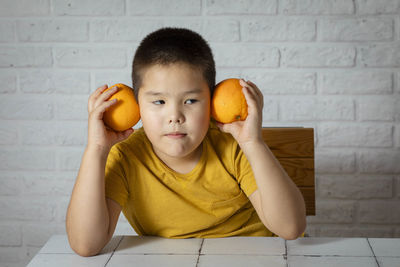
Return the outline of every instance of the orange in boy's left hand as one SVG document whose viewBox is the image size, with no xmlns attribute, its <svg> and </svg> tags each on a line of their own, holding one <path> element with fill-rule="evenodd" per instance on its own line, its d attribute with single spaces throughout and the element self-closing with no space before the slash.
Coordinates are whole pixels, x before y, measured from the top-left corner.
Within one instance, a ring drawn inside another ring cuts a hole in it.
<svg viewBox="0 0 400 267">
<path fill-rule="evenodd" d="M 237 121 L 242 121 L 246 119 L 248 115 L 248 106 L 240 84 L 240 80 L 236 78 L 230 78 L 220 82 L 215 86 L 214 93 L 213 97 L 211 101 L 211 116 L 217 121 L 221 123 L 229 123 Z"/>
<path fill-rule="evenodd" d="M 103 115 L 103 120 L 105 124 L 114 130 L 119 131 L 123 131 L 133 127 L 140 119 L 140 112 L 139 107 L 136 101 L 132 88 L 123 84 L 119 83 L 109 87 L 107 90 L 106 89 L 103 93 L 111 88 L 117 86 L 119 90 L 108 99 L 109 100 L 117 99 L 117 103 L 113 105 L 106 110 Z"/>
</svg>

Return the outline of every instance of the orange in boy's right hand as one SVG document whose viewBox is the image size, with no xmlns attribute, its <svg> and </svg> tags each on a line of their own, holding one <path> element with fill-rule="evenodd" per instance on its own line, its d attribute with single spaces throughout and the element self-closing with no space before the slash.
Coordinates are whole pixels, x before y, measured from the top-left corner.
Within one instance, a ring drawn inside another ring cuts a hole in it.
<svg viewBox="0 0 400 267">
<path fill-rule="evenodd" d="M 103 93 L 111 88 L 117 86 L 119 90 L 108 99 L 109 100 L 118 99 L 117 103 L 110 107 L 106 109 L 103 115 L 103 120 L 106 125 L 114 130 L 119 131 L 123 131 L 133 127 L 140 119 L 140 112 L 139 107 L 136 101 L 132 88 L 123 84 L 119 83 L 110 87 L 106 90 Z"/>
<path fill-rule="evenodd" d="M 230 123 L 236 121 L 241 121 L 246 119 L 248 114 L 248 106 L 240 84 L 239 79 L 235 78 L 231 78 L 222 81 L 216 85 L 211 102 L 211 116 L 217 121 L 221 123 Z"/>
</svg>

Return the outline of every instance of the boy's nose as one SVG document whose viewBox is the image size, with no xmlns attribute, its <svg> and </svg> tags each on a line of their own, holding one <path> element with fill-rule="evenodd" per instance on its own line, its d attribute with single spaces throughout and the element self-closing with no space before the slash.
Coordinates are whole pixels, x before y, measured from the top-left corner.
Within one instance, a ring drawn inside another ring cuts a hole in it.
<svg viewBox="0 0 400 267">
<path fill-rule="evenodd" d="M 169 123 L 177 123 L 181 124 L 185 121 L 183 113 L 178 109 L 176 108 L 172 110 L 169 116 Z"/>
<path fill-rule="evenodd" d="M 184 120 L 183 116 L 171 116 L 169 119 L 169 123 L 178 123 L 180 124 L 184 122 Z"/>
<path fill-rule="evenodd" d="M 168 122 L 171 123 L 177 123 L 181 124 L 182 123 L 180 119 L 175 119 L 177 120 L 172 119 Z"/>
</svg>

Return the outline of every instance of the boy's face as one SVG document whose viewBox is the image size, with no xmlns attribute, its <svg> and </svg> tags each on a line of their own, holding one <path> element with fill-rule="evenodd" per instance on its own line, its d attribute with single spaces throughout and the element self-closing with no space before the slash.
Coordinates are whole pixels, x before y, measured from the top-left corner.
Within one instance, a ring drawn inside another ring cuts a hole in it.
<svg viewBox="0 0 400 267">
<path fill-rule="evenodd" d="M 190 67 L 189 65 L 181 63 L 177 63 L 166 66 L 158 65 L 151 66 L 144 73 L 142 85 L 139 91 L 138 98 L 142 123 L 147 136 L 151 142 L 155 152 L 165 163 L 172 162 L 177 163 L 185 161 L 193 161 L 198 159 L 201 152 L 201 144 L 208 130 L 210 119 L 210 92 L 207 84 L 201 72 Z"/>
</svg>

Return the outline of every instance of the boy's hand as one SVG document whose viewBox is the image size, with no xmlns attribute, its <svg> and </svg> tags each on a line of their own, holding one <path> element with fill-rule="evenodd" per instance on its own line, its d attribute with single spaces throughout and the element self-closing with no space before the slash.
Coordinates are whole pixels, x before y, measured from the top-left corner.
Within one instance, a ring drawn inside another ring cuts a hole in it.
<svg viewBox="0 0 400 267">
<path fill-rule="evenodd" d="M 90 95 L 88 102 L 88 111 L 89 115 L 88 122 L 88 147 L 93 147 L 99 149 L 103 151 L 108 151 L 115 144 L 127 138 L 135 130 L 131 129 L 122 132 L 118 132 L 113 130 L 105 125 L 103 121 L 103 115 L 106 109 L 111 106 L 117 103 L 116 99 L 109 101 L 107 101 L 113 94 L 117 92 L 118 88 L 114 87 L 106 92 L 103 92 L 108 88 L 107 84 L 98 88 L 95 92 Z"/>
<path fill-rule="evenodd" d="M 255 84 L 250 81 L 245 82 L 242 78 L 239 83 L 243 86 L 242 90 L 246 99 L 248 107 L 248 115 L 245 121 L 238 121 L 226 124 L 223 124 L 218 122 L 216 123 L 220 130 L 224 132 L 230 133 L 236 140 L 242 148 L 247 144 L 259 142 L 263 142 L 262 135 L 262 122 L 263 100 L 263 95 L 259 88 Z"/>
</svg>

